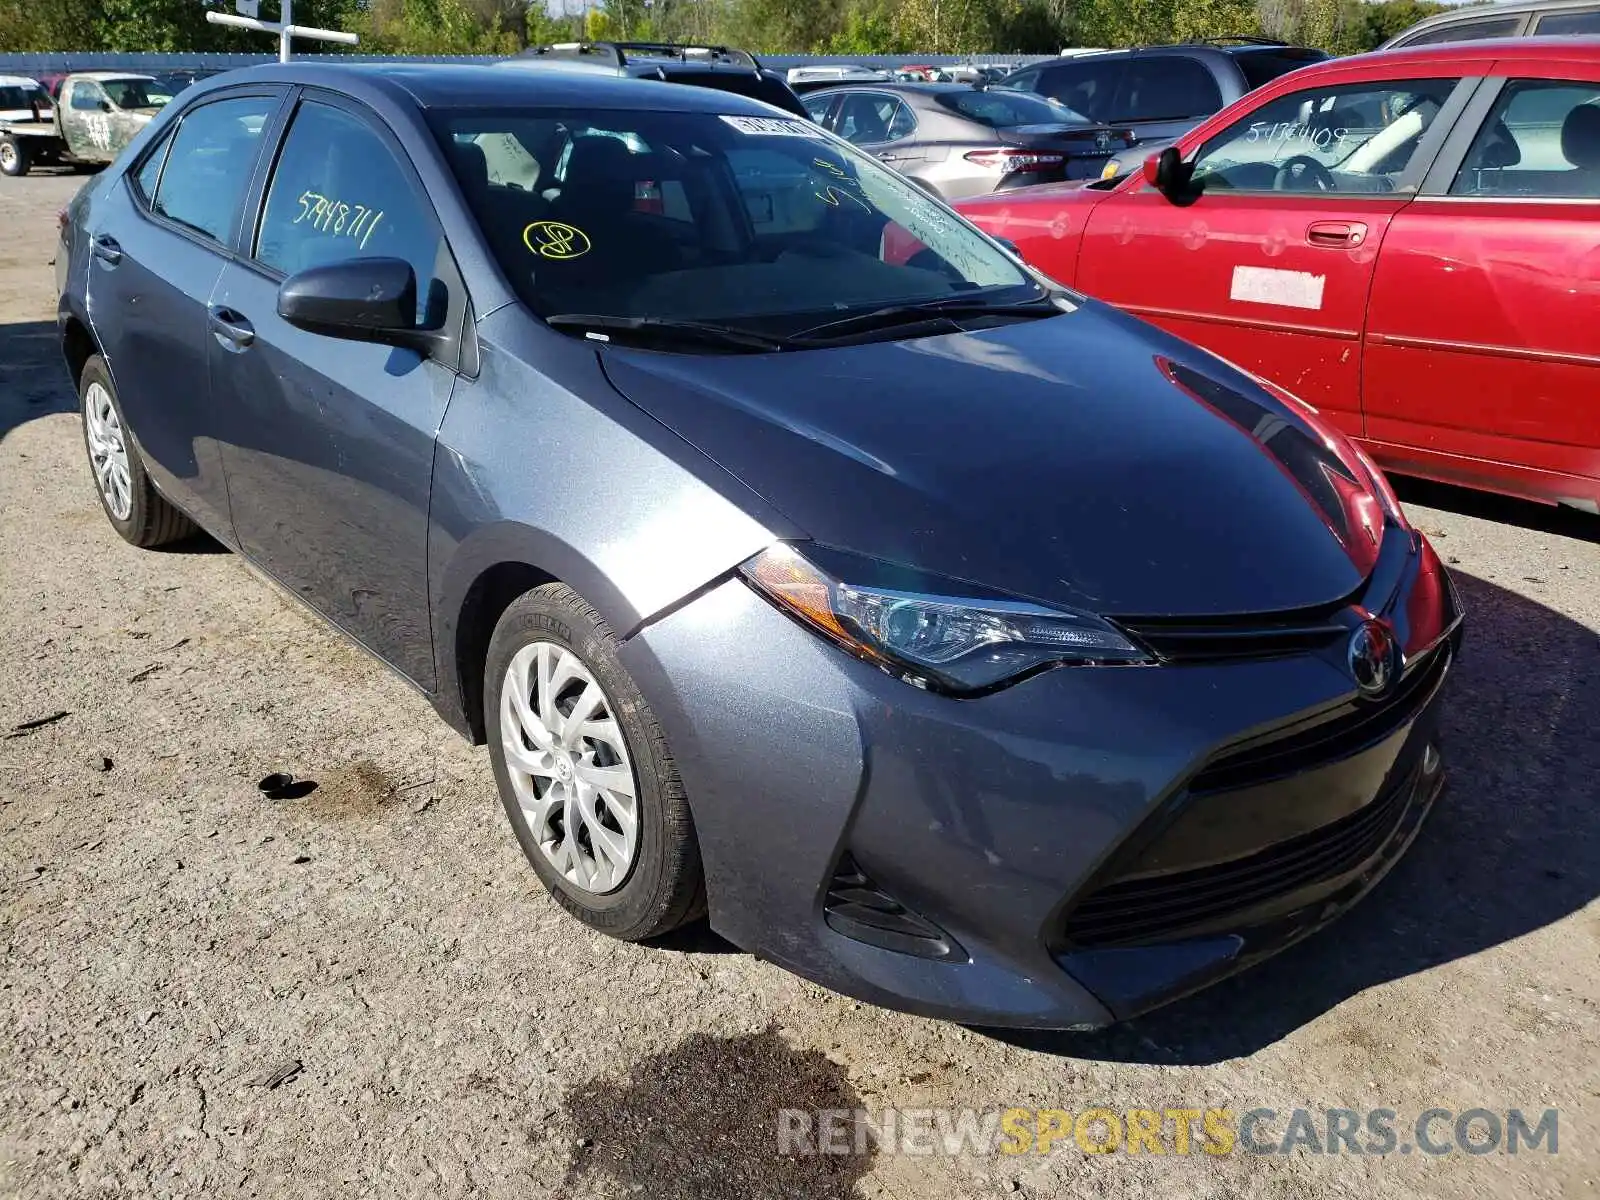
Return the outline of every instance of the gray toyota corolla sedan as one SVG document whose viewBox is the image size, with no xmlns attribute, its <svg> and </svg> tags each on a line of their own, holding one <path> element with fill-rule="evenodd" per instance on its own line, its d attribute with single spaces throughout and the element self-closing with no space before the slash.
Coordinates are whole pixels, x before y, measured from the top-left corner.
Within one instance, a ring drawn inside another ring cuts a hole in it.
<svg viewBox="0 0 1600 1200">
<path fill-rule="evenodd" d="M 1301 403 L 1208 354 L 1038 277 L 938 201 L 815 125 L 730 94 L 654 82 L 484 68 L 285 64 L 234 72 L 185 92 L 64 212 L 58 264 L 62 348 L 81 395 L 87 455 L 110 523 L 140 547 L 207 530 L 417 686 L 456 730 L 486 743 L 512 831 L 550 893 L 580 922 L 624 939 L 650 939 L 700 915 L 737 944 L 848 994 L 922 1013 L 999 1026 L 1094 1027 L 1182 994 L 1301 938 L 1355 902 L 1404 852 L 1441 789 L 1437 701 L 1457 647 L 1458 605 L 1446 573 L 1368 460 Z"/>
</svg>

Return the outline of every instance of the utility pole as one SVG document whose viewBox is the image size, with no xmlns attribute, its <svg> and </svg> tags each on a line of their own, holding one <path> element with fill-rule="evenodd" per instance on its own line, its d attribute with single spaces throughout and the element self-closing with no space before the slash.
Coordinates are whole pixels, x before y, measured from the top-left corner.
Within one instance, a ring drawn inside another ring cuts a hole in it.
<svg viewBox="0 0 1600 1200">
<path fill-rule="evenodd" d="M 279 39 L 279 61 L 286 62 L 290 61 L 291 38 L 295 36 L 314 40 L 353 45 L 358 44 L 358 35 L 347 32 L 296 26 L 292 25 L 292 0 L 281 0 L 280 21 L 276 23 L 258 20 L 253 14 L 258 10 L 258 0 L 236 0 L 241 13 L 247 12 L 253 15 L 238 15 L 216 12 L 206 12 L 206 18 L 209 23 L 277 34 Z"/>
</svg>

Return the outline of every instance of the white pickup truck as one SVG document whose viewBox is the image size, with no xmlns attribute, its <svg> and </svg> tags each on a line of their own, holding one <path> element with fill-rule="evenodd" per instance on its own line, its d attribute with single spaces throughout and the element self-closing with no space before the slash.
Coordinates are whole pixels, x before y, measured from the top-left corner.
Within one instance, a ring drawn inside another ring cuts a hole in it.
<svg viewBox="0 0 1600 1200">
<path fill-rule="evenodd" d="M 67 165 L 88 169 L 111 162 L 125 145 L 174 97 L 171 91 L 152 76 L 113 72 L 87 72 L 69 75 L 62 81 L 55 105 L 35 81 L 0 77 L 0 99 L 13 98 L 21 101 L 14 111 L 9 104 L 0 103 L 0 175 L 23 176 L 35 165 Z M 14 83 L 16 95 L 9 95 Z"/>
</svg>

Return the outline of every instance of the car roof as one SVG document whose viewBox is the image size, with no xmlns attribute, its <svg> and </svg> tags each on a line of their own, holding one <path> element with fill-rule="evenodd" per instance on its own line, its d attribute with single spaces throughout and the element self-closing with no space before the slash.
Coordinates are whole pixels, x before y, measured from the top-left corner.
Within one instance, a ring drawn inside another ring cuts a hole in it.
<svg viewBox="0 0 1600 1200">
<path fill-rule="evenodd" d="M 0 86 L 17 86 L 40 87 L 38 81 L 34 78 L 17 75 L 10 75 L 0 74 Z"/>
<path fill-rule="evenodd" d="M 1149 45 L 1100 50 L 1082 54 L 1066 55 L 1054 60 L 1026 64 L 1016 69 L 1020 71 L 1035 67 L 1133 57 L 1179 56 L 1219 58 L 1231 58 L 1248 53 L 1290 50 L 1301 51 L 1315 48 L 1286 43 L 1247 41 L 1241 44 L 1223 44 L 1202 42 Z"/>
<path fill-rule="evenodd" d="M 1310 65 L 1293 73 L 1296 79 L 1306 78 L 1309 72 L 1320 74 L 1370 64 L 1373 70 L 1389 69 L 1396 65 L 1434 61 L 1471 64 L 1565 62 L 1600 63 L 1600 37 L 1553 37 L 1478 39 L 1381 50 L 1359 56 L 1332 59 Z"/>
<path fill-rule="evenodd" d="M 1421 20 L 1401 31 L 1396 37 L 1407 36 L 1417 32 L 1458 23 L 1505 15 L 1519 15 L 1531 12 L 1559 11 L 1594 8 L 1594 0 L 1507 0 L 1501 3 L 1466 4 Z"/>
<path fill-rule="evenodd" d="M 676 86 L 662 89 L 657 81 L 618 75 L 615 70 L 505 70 L 505 64 L 332 63 L 297 60 L 286 64 L 272 63 L 226 72 L 226 78 L 215 77 L 204 85 L 229 87 L 242 83 L 273 81 L 323 87 L 332 90 L 394 95 L 398 91 L 420 108 L 489 107 L 504 104 L 529 104 L 623 109 L 641 107 L 664 111 L 771 115 L 771 106 L 719 89 Z"/>
</svg>

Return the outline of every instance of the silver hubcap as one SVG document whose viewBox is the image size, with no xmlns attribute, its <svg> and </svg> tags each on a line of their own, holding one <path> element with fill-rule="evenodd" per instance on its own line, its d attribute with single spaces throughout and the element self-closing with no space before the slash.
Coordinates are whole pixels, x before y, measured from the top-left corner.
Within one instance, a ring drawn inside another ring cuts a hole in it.
<svg viewBox="0 0 1600 1200">
<path fill-rule="evenodd" d="M 15 146 L 8 142 L 0 143 L 0 165 L 9 170 L 15 169 L 18 159 L 18 154 Z"/>
<path fill-rule="evenodd" d="M 573 652 L 549 642 L 536 642 L 521 649 L 509 664 L 501 691 L 502 744 L 509 775 L 520 809 L 542 853 L 571 885 L 597 895 L 614 891 L 625 882 L 638 850 L 637 790 L 628 749 L 608 695 L 581 660 Z"/>
<path fill-rule="evenodd" d="M 85 421 L 91 462 L 100 491 L 108 509 L 117 520 L 127 520 L 131 512 L 131 490 L 129 462 L 122 428 L 108 390 L 96 381 L 90 385 L 85 400 Z"/>
</svg>

